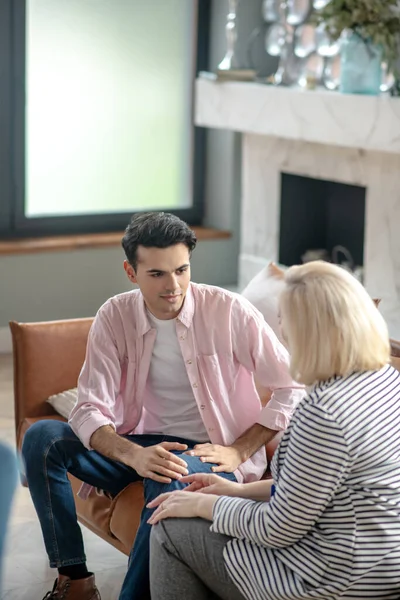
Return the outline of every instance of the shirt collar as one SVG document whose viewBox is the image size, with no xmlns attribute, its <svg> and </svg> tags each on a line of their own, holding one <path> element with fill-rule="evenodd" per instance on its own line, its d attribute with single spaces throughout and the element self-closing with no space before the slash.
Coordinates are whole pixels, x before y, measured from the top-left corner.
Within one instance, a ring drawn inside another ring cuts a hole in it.
<svg viewBox="0 0 400 600">
<path fill-rule="evenodd" d="M 136 328 L 137 334 L 139 337 L 144 335 L 151 329 L 151 325 L 148 318 L 147 311 L 143 296 L 140 291 L 138 301 L 138 318 Z"/>
<path fill-rule="evenodd" d="M 192 285 L 191 282 L 188 287 L 182 309 L 177 318 L 186 328 L 189 328 L 192 324 L 194 312 L 194 299 Z M 138 305 L 138 313 L 137 334 L 141 336 L 145 335 L 152 327 L 148 317 L 144 299 L 141 293 L 140 294 Z"/>
<path fill-rule="evenodd" d="M 191 326 L 193 319 L 195 302 L 194 304 L 193 285 L 194 284 L 190 283 L 187 290 L 184 302 L 182 309 L 177 318 L 187 329 Z"/>
</svg>

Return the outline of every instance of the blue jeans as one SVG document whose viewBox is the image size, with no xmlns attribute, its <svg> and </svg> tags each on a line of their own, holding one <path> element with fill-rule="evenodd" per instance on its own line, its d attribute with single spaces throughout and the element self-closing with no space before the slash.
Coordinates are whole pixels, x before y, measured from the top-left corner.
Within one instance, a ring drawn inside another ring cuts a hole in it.
<svg viewBox="0 0 400 600">
<path fill-rule="evenodd" d="M 67 476 L 68 472 L 87 483 L 110 493 L 114 496 L 131 483 L 142 479 L 136 472 L 126 465 L 107 458 L 95 451 L 88 451 L 74 433 L 68 424 L 60 421 L 44 420 L 36 423 L 25 434 L 22 451 L 30 491 L 40 522 L 45 544 L 51 567 L 62 567 L 86 562 L 81 531 L 77 521 L 73 492 Z M 149 542 L 151 527 L 146 522 L 153 511 L 144 507 L 134 545 L 129 558 L 128 569 L 121 592 L 120 600 L 149 600 Z M 181 489 L 186 486 L 178 481 L 167 484 L 159 483 L 149 479 L 143 479 L 145 503 L 153 499 L 163 492 Z M 144 447 L 157 444 L 163 441 L 177 441 L 187 444 L 191 449 L 197 442 L 169 436 L 153 435 L 131 435 L 126 438 Z M 187 464 L 189 473 L 202 472 L 211 472 L 212 464 L 200 462 L 200 458 L 182 455 Z M 231 473 L 221 473 L 222 476 L 234 481 L 236 477 Z M 179 456 L 181 452 L 173 452 Z"/>
<path fill-rule="evenodd" d="M 6 532 L 13 496 L 16 488 L 18 475 L 17 461 L 15 453 L 7 446 L 1 443 L 0 444 L 0 589 L 1 591 L 2 569 L 2 562 L 4 550 L 4 545 Z"/>
</svg>

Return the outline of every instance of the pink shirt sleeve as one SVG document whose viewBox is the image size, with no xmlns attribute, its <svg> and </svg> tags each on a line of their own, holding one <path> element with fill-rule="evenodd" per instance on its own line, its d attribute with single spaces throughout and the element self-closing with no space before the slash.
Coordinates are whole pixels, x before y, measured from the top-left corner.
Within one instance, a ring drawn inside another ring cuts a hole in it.
<svg viewBox="0 0 400 600">
<path fill-rule="evenodd" d="M 121 379 L 121 366 L 119 352 L 113 329 L 110 323 L 110 315 L 112 308 L 110 304 L 106 304 L 97 314 L 89 334 L 85 361 L 78 382 L 78 400 L 70 416 L 69 423 L 73 431 L 80 439 L 87 449 L 91 449 L 90 442 L 91 437 L 96 430 L 102 426 L 109 425 L 115 428 L 115 418 L 114 413 L 115 401 L 119 391 Z"/>
<path fill-rule="evenodd" d="M 268 326 L 260 312 L 256 309 L 245 299 L 240 299 L 234 307 L 232 319 L 232 324 L 234 351 L 237 360 L 250 371 L 261 385 L 273 391 L 272 396 L 267 406 L 262 409 L 257 422 L 272 430 L 278 431 L 286 429 L 295 408 L 305 394 L 305 388 L 293 380 L 289 371 L 289 355 L 286 349 L 278 339 L 272 329 Z"/>
</svg>

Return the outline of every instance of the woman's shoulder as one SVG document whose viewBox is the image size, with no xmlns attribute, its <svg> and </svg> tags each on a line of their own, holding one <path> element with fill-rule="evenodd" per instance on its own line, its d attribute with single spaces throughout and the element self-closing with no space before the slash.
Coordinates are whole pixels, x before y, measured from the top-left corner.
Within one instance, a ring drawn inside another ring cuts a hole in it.
<svg viewBox="0 0 400 600">
<path fill-rule="evenodd" d="M 367 406 L 368 402 L 375 402 L 378 398 L 382 398 L 389 394 L 398 393 L 400 399 L 400 372 L 388 364 L 381 369 L 376 371 L 372 371 L 354 372 L 345 376 L 335 376 L 328 380 L 316 383 L 309 391 L 308 398 L 308 402 L 326 410 L 331 413 L 345 409 L 353 410 Z"/>
<path fill-rule="evenodd" d="M 389 364 L 388 364 L 378 370 L 370 371 L 355 371 L 343 376 L 334 376 L 327 380 L 317 382 L 312 388 L 312 392 L 314 392 L 321 397 L 328 395 L 333 392 L 344 391 L 348 391 L 359 386 L 370 385 L 373 381 L 378 385 L 384 385 L 388 379 L 395 379 L 400 376 L 400 373 L 393 367 Z"/>
</svg>

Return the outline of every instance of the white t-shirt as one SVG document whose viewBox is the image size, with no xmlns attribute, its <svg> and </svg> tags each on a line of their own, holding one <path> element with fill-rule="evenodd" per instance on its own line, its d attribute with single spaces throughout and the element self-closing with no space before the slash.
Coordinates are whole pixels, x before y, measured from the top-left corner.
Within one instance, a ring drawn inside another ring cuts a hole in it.
<svg viewBox="0 0 400 600">
<path fill-rule="evenodd" d="M 198 408 L 189 380 L 179 344 L 176 328 L 176 319 L 166 320 L 159 320 L 148 311 L 148 317 L 152 325 L 157 331 L 147 382 L 146 399 L 146 404 L 143 409 L 144 418 L 143 427 L 143 434 L 163 434 L 181 437 L 200 442 L 208 441 L 209 437 Z"/>
</svg>

